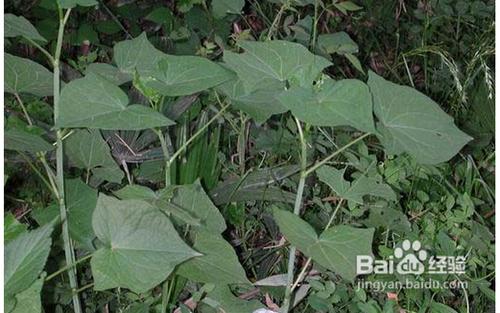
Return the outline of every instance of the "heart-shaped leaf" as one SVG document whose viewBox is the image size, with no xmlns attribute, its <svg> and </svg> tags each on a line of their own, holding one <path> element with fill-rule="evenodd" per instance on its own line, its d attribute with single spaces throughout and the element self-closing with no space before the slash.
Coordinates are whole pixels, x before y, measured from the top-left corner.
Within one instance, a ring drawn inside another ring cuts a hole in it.
<svg viewBox="0 0 500 313">
<path fill-rule="evenodd" d="M 6 53 L 4 56 L 5 68 L 4 76 L 5 90 L 6 92 L 14 94 L 28 93 L 40 97 L 51 96 L 53 93 L 53 74 L 47 69 L 41 65 L 28 59 L 18 57 Z"/>
<path fill-rule="evenodd" d="M 22 16 L 16 16 L 12 14 L 4 14 L 4 37 L 16 37 L 21 36 L 33 40 L 42 42 L 46 42 L 46 40 L 38 31 L 27 19 Z"/>
<path fill-rule="evenodd" d="M 264 88 L 270 84 L 275 84 L 275 81 L 282 82 L 284 88 L 286 80 L 291 84 L 307 86 L 311 85 L 324 68 L 332 64 L 323 57 L 315 55 L 308 51 L 303 45 L 286 41 L 276 40 L 275 41 L 261 42 L 239 41 L 238 45 L 244 49 L 244 53 L 240 54 L 234 53 L 227 50 L 224 53 L 224 61 L 238 76 L 244 83 L 248 91 Z"/>
<path fill-rule="evenodd" d="M 119 200 L 100 193 L 93 216 L 93 228 L 96 235 L 105 245 L 93 254 L 91 265 L 96 290 L 103 290 L 118 287 L 125 287 L 137 293 L 145 292 L 157 285 L 167 278 L 177 265 L 193 257 L 200 255 L 184 243 L 177 233 L 174 227 L 166 215 L 146 202 L 139 200 Z"/>
<path fill-rule="evenodd" d="M 77 130 L 64 141 L 65 151 L 72 165 L 79 168 L 84 169 L 88 172 L 93 171 L 98 168 L 102 169 L 105 168 L 112 172 L 122 173 L 117 175 L 107 175 L 102 178 L 110 182 L 120 183 L 123 177 L 123 173 L 111 155 L 109 146 L 103 139 L 99 130 L 93 129 L 80 129 L 82 130 Z"/>
<path fill-rule="evenodd" d="M 195 232 L 194 244 L 193 248 L 204 255 L 190 260 L 189 260 L 179 266 L 178 270 L 178 274 L 194 281 L 206 283 L 233 284 L 250 284 L 234 250 L 230 244 L 219 234 L 215 234 L 211 231 L 200 229 Z"/>
<path fill-rule="evenodd" d="M 205 90 L 218 85 L 235 77 L 234 73 L 211 61 L 205 58 L 194 56 L 184 56 L 166 55 L 158 62 L 157 69 L 152 74 L 153 78 L 143 80 L 146 86 L 155 90 L 161 94 L 168 96 L 177 96 L 188 95 Z"/>
<path fill-rule="evenodd" d="M 167 55 L 155 48 L 148 40 L 146 35 L 143 31 L 140 36 L 130 40 L 121 41 L 114 46 L 114 59 L 118 67 L 122 72 L 132 74 L 132 75 L 137 71 L 142 76 L 147 77 L 151 77 L 153 73 L 158 69 L 158 62 Z"/>
<path fill-rule="evenodd" d="M 369 132 L 375 132 L 373 117 L 371 96 L 367 85 L 358 80 L 352 79 L 341 80 L 336 82 L 331 79 L 326 79 L 321 86 L 319 91 L 315 92 L 312 88 L 293 87 L 278 96 L 279 101 L 286 107 L 299 119 L 312 125 L 321 126 L 349 126 Z"/>
<path fill-rule="evenodd" d="M 173 125 L 174 123 L 161 114 L 148 107 L 141 105 L 128 105 L 129 100 L 126 94 L 118 87 L 109 81 L 95 74 L 91 73 L 83 78 L 75 80 L 66 85 L 62 90 L 59 104 L 60 110 L 59 117 L 56 123 L 56 127 L 63 128 L 77 128 L 81 127 L 96 128 L 111 130 L 115 129 L 130 130 L 135 130 L 165 126 Z"/>
<path fill-rule="evenodd" d="M 12 129 L 5 130 L 4 135 L 5 144 L 4 149 L 11 150 L 20 151 L 33 153 L 40 152 L 49 151 L 54 149 L 54 147 L 46 141 L 39 135 L 28 132 L 21 129 L 16 129 L 14 128 Z"/>
<path fill-rule="evenodd" d="M 29 288 L 41 273 L 45 265 L 50 250 L 51 242 L 51 235 L 53 228 L 52 222 L 46 225 L 29 232 L 25 232 L 17 237 L 6 245 L 4 255 L 5 260 L 4 275 L 4 291 L 5 289 L 4 299 L 15 305 L 15 296 Z"/>
<path fill-rule="evenodd" d="M 362 176 L 353 181 L 352 183 L 345 180 L 344 176 L 346 169 L 338 170 L 330 166 L 321 166 L 316 172 L 320 180 L 330 186 L 330 187 L 339 197 L 359 204 L 363 204 L 363 196 L 368 195 L 379 197 L 392 201 L 398 200 L 395 193 L 390 186 L 379 181 L 372 177 Z"/>
<path fill-rule="evenodd" d="M 425 95 L 410 87 L 398 85 L 384 79 L 373 72 L 369 72 L 368 84 L 373 95 L 374 111 L 380 122 L 377 126 L 380 133 L 380 139 L 390 153 L 397 153 L 406 152 L 412 156 L 420 163 L 434 164 L 446 161 L 455 155 L 472 138 L 458 129 L 453 122 L 453 118 L 440 109 L 437 103 Z"/>
<path fill-rule="evenodd" d="M 276 209 L 274 212 L 274 216 L 282 232 L 290 243 L 297 247 L 301 252 L 310 257 L 321 265 L 335 272 L 347 280 L 353 281 L 356 275 L 356 260 L 358 255 L 372 255 L 371 248 L 374 230 L 373 228 L 369 229 L 356 228 L 344 225 L 334 226 L 325 231 L 318 237 L 314 229 L 306 222 L 293 213 L 287 211 Z"/>
</svg>

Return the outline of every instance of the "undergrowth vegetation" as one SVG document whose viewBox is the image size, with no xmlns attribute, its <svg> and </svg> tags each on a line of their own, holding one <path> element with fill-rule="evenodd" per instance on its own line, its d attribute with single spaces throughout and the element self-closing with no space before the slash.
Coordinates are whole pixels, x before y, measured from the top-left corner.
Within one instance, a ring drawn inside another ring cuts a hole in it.
<svg viewBox="0 0 500 313">
<path fill-rule="evenodd" d="M 6 312 L 240 313 L 265 312 L 405 312 L 494 312 L 494 176 L 495 160 L 494 137 L 494 1 L 449 0 L 393 1 L 287 0 L 198 0 L 164 1 L 39 0 L 6 2 L 5 24 L 4 137 L 5 141 L 4 300 Z M 401 263 L 411 255 L 421 268 L 409 270 L 359 272 L 359 256 Z M 429 273 L 434 256 L 465 260 L 463 272 Z M 414 283 L 429 281 L 456 286 L 413 288 L 396 284 L 375 289 L 384 282 Z"/>
</svg>

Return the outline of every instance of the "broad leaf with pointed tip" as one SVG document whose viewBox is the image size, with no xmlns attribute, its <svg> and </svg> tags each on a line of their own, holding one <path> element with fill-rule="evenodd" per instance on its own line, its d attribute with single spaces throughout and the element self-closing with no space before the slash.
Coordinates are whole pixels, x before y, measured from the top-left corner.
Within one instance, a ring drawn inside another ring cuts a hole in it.
<svg viewBox="0 0 500 313">
<path fill-rule="evenodd" d="M 133 78 L 131 74 L 122 72 L 116 67 L 110 64 L 104 63 L 92 63 L 87 67 L 86 74 L 92 73 L 97 74 L 107 79 L 111 82 L 118 86 L 130 81 L 132 81 Z"/>
<path fill-rule="evenodd" d="M 114 60 L 120 70 L 125 73 L 133 74 L 137 71 L 142 76 L 147 77 L 151 77 L 158 67 L 158 63 L 161 59 L 165 58 L 166 54 L 155 48 L 148 40 L 146 34 L 144 31 L 141 35 L 133 39 L 119 42 L 114 46 Z"/>
<path fill-rule="evenodd" d="M 231 99 L 231 103 L 234 108 L 241 110 L 251 116 L 258 123 L 263 123 L 272 115 L 286 112 L 288 109 L 279 102 L 278 102 L 276 98 L 283 90 L 280 82 L 276 81 L 274 84 L 275 86 L 270 85 L 265 88 L 259 89 L 249 92 L 246 91 L 242 80 L 239 79 L 226 82 L 219 86 L 217 89 Z"/>
<path fill-rule="evenodd" d="M 194 281 L 206 283 L 233 284 L 250 284 L 234 250 L 230 244 L 220 235 L 206 230 L 196 230 L 195 235 L 194 244 L 193 248 L 204 255 L 189 260 L 179 266 L 177 273 L 182 276 Z"/>
<path fill-rule="evenodd" d="M 42 42 L 46 42 L 46 40 L 38 31 L 27 19 L 22 16 L 18 16 L 11 14 L 4 14 L 4 37 L 16 37 L 21 36 L 25 38 L 33 40 Z"/>
<path fill-rule="evenodd" d="M 328 185 L 339 197 L 359 204 L 363 204 L 363 196 L 368 195 L 379 197 L 392 201 L 397 201 L 397 196 L 390 186 L 378 181 L 374 178 L 365 176 L 364 175 L 351 182 L 345 180 L 344 176 L 346 169 L 340 170 L 330 166 L 321 166 L 316 172 L 320 180 Z"/>
<path fill-rule="evenodd" d="M 139 185 L 128 185 L 123 188 L 114 192 L 116 196 L 123 200 L 138 199 L 143 200 L 163 211 L 167 214 L 173 216 L 190 225 L 195 226 L 200 226 L 200 219 L 194 215 L 188 210 L 175 204 L 170 201 L 173 196 L 173 192 L 174 186 L 171 186 L 162 190 L 154 191 L 147 187 Z"/>
<path fill-rule="evenodd" d="M 369 72 L 368 84 L 373 95 L 374 111 L 380 122 L 377 126 L 380 134 L 379 138 L 390 153 L 397 153 L 406 152 L 415 158 L 419 163 L 434 164 L 446 161 L 458 153 L 463 146 L 472 139 L 456 127 L 453 122 L 453 118 L 440 109 L 437 103 L 425 95 L 410 87 L 398 85 L 384 79 L 373 72 Z"/>
<path fill-rule="evenodd" d="M 42 277 L 34 282 L 30 287 L 19 293 L 15 297 L 15 304 L 14 309 L 10 312 L 7 308 L 7 313 L 42 313 L 41 292 L 45 279 L 45 275 L 42 275 Z"/>
<path fill-rule="evenodd" d="M 25 131 L 26 130 L 12 128 L 14 129 L 5 130 L 4 135 L 5 144 L 4 148 L 7 150 L 11 150 L 27 152 L 33 153 L 49 151 L 54 149 L 54 147 L 46 141 L 39 135 Z"/>
<path fill-rule="evenodd" d="M 97 190 L 94 189 L 85 184 L 80 178 L 65 180 L 65 189 L 66 203 L 68 214 L 69 231 L 72 238 L 88 250 L 94 250 L 92 243 L 95 236 L 92 226 L 92 215 L 97 203 Z"/>
<path fill-rule="evenodd" d="M 4 55 L 5 69 L 4 76 L 5 92 L 15 94 L 28 93 L 40 97 L 50 96 L 53 95 L 53 74 L 43 66 L 28 59 L 22 58 L 7 53 Z"/>
<path fill-rule="evenodd" d="M 215 63 L 205 58 L 194 56 L 185 56 L 165 55 L 158 63 L 157 70 L 152 73 L 153 78 L 143 80 L 146 86 L 155 90 L 162 95 L 171 96 L 179 96 L 188 95 L 205 90 L 218 85 L 235 77 L 234 73 Z"/>
<path fill-rule="evenodd" d="M 370 93 L 367 85 L 359 80 L 352 79 L 348 79 L 337 81 L 330 79 L 326 79 L 317 92 L 311 88 L 294 87 L 282 93 L 278 96 L 278 100 L 286 107 L 291 110 L 294 116 L 303 121 L 312 125 L 319 126 L 350 126 L 364 131 L 371 132 L 375 132 L 372 110 L 372 102 Z"/>
<path fill-rule="evenodd" d="M 5 289 L 4 299 L 11 307 L 15 307 L 15 297 L 30 287 L 40 275 L 45 265 L 50 250 L 51 242 L 51 235 L 53 228 L 52 222 L 33 231 L 25 232 L 17 237 L 6 245 L 4 253 L 5 262 L 4 273 L 4 291 Z"/>
<path fill-rule="evenodd" d="M 82 129 L 77 130 L 64 141 L 65 151 L 72 165 L 79 168 L 94 172 L 96 168 L 104 169 L 121 174 L 104 175 L 102 178 L 110 182 L 120 183 L 124 175 L 123 173 L 111 155 L 109 146 L 102 137 L 100 131 L 95 129 Z"/>
<path fill-rule="evenodd" d="M 356 228 L 344 225 L 334 226 L 325 231 L 318 237 L 314 229 L 306 222 L 293 213 L 287 211 L 276 209 L 274 215 L 280 229 L 290 243 L 295 246 L 302 252 L 321 265 L 335 272 L 347 280 L 353 281 L 356 276 L 356 260 L 358 255 L 372 255 L 371 247 L 373 238 L 374 228 L 366 229 Z"/>
<path fill-rule="evenodd" d="M 173 125 L 174 123 L 161 114 L 148 107 L 141 105 L 129 105 L 129 100 L 126 94 L 118 87 L 109 81 L 95 74 L 89 73 L 86 77 L 72 81 L 64 87 L 61 93 L 59 106 L 60 110 L 58 121 L 56 123 L 56 127 L 63 128 L 78 128 L 82 127 L 112 130 L 137 130 L 158 127 Z"/>
<path fill-rule="evenodd" d="M 201 224 L 207 229 L 214 233 L 222 233 L 226 228 L 225 220 L 222 215 L 205 192 L 198 179 L 194 184 L 188 185 L 174 186 L 174 196 L 171 203 L 175 204 L 184 209 L 201 220 Z"/>
<path fill-rule="evenodd" d="M 168 217 L 158 209 L 141 200 L 119 200 L 100 193 L 93 217 L 93 229 L 98 238 L 103 242 L 104 246 L 94 253 L 91 262 L 91 266 L 96 290 L 103 290 L 118 287 L 127 288 L 137 293 L 145 292 L 165 280 L 177 265 L 193 257 L 200 255 L 182 241 Z"/>
<path fill-rule="evenodd" d="M 286 41 L 276 40 L 265 42 L 256 42 L 244 41 L 238 42 L 239 46 L 244 49 L 244 53 L 238 54 L 225 50 L 223 60 L 238 76 L 244 83 L 248 91 L 258 89 L 274 83 L 278 81 L 284 84 L 287 80 L 290 84 L 301 85 L 307 87 L 316 79 L 325 67 L 332 64 L 323 57 L 315 55 L 308 51 L 303 45 Z"/>
</svg>

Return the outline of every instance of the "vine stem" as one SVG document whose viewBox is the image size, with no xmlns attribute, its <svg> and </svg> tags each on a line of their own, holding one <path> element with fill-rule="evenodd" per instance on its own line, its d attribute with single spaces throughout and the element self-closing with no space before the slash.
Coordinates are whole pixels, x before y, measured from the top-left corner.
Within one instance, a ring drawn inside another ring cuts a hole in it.
<svg viewBox="0 0 500 313">
<path fill-rule="evenodd" d="M 89 254 L 77 260 L 73 263 L 65 266 L 59 269 L 55 272 L 51 274 L 45 278 L 45 281 L 49 281 L 54 278 L 68 270 L 83 262 L 87 260 L 93 256 L 93 254 Z"/>
<path fill-rule="evenodd" d="M 326 163 L 333 158 L 353 145 L 362 140 L 372 134 L 370 133 L 366 133 L 361 136 L 350 142 L 344 146 L 338 149 L 334 152 L 322 160 L 318 162 L 305 171 L 306 176 L 310 174 Z"/>
<path fill-rule="evenodd" d="M 22 100 L 18 94 L 16 93 L 14 93 L 14 95 L 19 104 L 20 105 L 24 115 L 25 115 L 25 119 L 26 118 L 29 125 L 30 126 L 34 125 L 33 124 L 32 121 Z"/>
<path fill-rule="evenodd" d="M 75 263 L 75 256 L 73 247 L 69 233 L 69 229 L 67 217 L 67 211 L 65 203 L 64 182 L 64 169 L 63 130 L 58 128 L 57 130 L 56 153 L 56 177 L 58 192 L 58 200 L 60 211 L 60 217 L 62 225 L 62 234 L 64 245 L 66 265 L 71 265 Z M 63 10 L 59 6 L 59 26 L 55 53 L 53 59 L 54 74 L 53 78 L 54 118 L 55 125 L 58 125 L 59 112 L 60 86 L 60 67 L 59 63 L 61 54 L 65 26 L 71 12 L 71 9 L 66 10 L 66 12 L 63 16 Z M 82 313 L 80 300 L 77 292 L 78 288 L 77 274 L 75 266 L 68 269 L 69 284 L 72 290 L 72 296 L 73 308 L 75 313 Z"/>
<path fill-rule="evenodd" d="M 294 205 L 294 209 L 293 213 L 298 216 L 302 205 L 302 200 L 305 184 L 305 180 L 307 176 L 306 172 L 307 164 L 307 146 L 301 124 L 299 120 L 295 118 L 299 134 L 301 149 L 300 160 L 301 158 L 301 166 L 300 177 L 297 191 Z M 290 308 L 290 303 L 292 291 L 292 287 L 294 276 L 296 246 L 291 246 L 289 253 L 287 275 L 287 284 L 283 304 L 281 310 L 282 313 L 288 313 Z"/>
<path fill-rule="evenodd" d="M 358 142 L 372 134 L 366 133 L 350 142 L 337 150 L 328 156 L 307 169 L 307 145 L 299 119 L 295 118 L 299 134 L 301 149 L 301 156 L 300 154 L 301 163 L 300 178 L 296 195 L 293 213 L 298 216 L 300 215 L 300 211 L 302 204 L 302 200 L 305 184 L 305 180 L 307 176 L 336 156 Z M 293 281 L 294 277 L 296 246 L 291 246 L 289 254 L 287 273 L 287 282 L 283 304 L 280 311 L 282 313 L 288 313 L 290 309 L 290 303 L 292 292 L 297 283 Z M 342 201 L 340 201 L 335 210 L 326 227 L 326 228 L 330 227 L 332 221 L 341 205 Z M 311 260 L 308 259 L 298 278 L 303 275 Z"/>
</svg>

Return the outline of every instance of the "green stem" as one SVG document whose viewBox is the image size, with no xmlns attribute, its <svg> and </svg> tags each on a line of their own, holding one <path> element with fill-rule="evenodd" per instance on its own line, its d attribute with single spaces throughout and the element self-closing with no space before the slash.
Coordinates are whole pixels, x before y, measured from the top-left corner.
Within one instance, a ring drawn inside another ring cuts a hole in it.
<svg viewBox="0 0 500 313">
<path fill-rule="evenodd" d="M 162 129 L 157 129 L 153 130 L 155 131 L 160 141 L 161 146 L 162 150 L 165 160 L 165 187 L 170 186 L 171 184 L 171 179 L 170 167 L 171 161 L 169 155 L 168 147 L 166 143 L 165 138 L 161 130 Z"/>
<path fill-rule="evenodd" d="M 60 211 L 60 217 L 62 225 L 62 235 L 64 246 L 66 264 L 70 265 L 75 263 L 75 256 L 73 247 L 69 233 L 69 229 L 67 217 L 67 211 L 65 203 L 64 169 L 63 133 L 62 129 L 57 129 L 56 154 L 56 179 L 58 190 L 58 200 Z M 54 94 L 53 92 L 54 102 L 54 121 L 56 126 L 58 124 L 59 112 L 60 78 L 60 69 L 59 64 L 62 48 L 65 25 L 72 9 L 68 9 L 64 15 L 62 9 L 59 7 L 59 15 L 60 19 L 55 54 L 53 60 L 54 71 L 53 82 Z M 73 267 L 68 270 L 69 283 L 72 290 L 72 296 L 73 308 L 75 313 L 82 313 L 80 300 L 77 292 L 78 288 L 77 274 L 76 269 Z"/>
<path fill-rule="evenodd" d="M 68 270 L 85 261 L 92 257 L 92 254 L 89 254 L 77 260 L 73 263 L 65 266 L 61 268 L 55 272 L 51 274 L 45 278 L 45 281 L 49 281 L 54 278 Z"/>
<path fill-rule="evenodd" d="M 58 190 L 53 188 L 55 187 L 51 185 L 43 175 L 25 154 L 20 151 L 18 153 L 20 154 L 23 159 L 25 159 L 25 160 L 31 168 L 39 177 L 42 181 L 54 195 L 55 196 L 57 197 L 57 193 L 55 192 Z"/>
<path fill-rule="evenodd" d="M 305 171 L 306 176 L 310 174 L 336 156 L 358 142 L 372 134 L 370 133 L 366 133 L 351 142 L 350 142 L 344 146 L 338 149 L 333 153 L 322 160 L 318 162 Z"/>
<path fill-rule="evenodd" d="M 29 125 L 30 126 L 34 125 L 33 124 L 31 119 L 29 115 L 25 106 L 20 97 L 17 93 L 14 93 L 14 95 L 16 99 L 20 105 L 24 115 L 25 115 L 25 119 L 26 118 Z"/>
<path fill-rule="evenodd" d="M 300 215 L 300 211 L 302 204 L 302 200 L 305 184 L 305 180 L 307 176 L 306 172 L 307 164 L 307 146 L 300 122 L 297 118 L 296 120 L 295 118 L 298 129 L 301 147 L 301 153 L 300 157 L 301 161 L 301 169 L 299 182 L 295 201 L 293 214 Z M 281 313 L 288 313 L 290 308 L 290 304 L 292 291 L 292 287 L 294 275 L 296 249 L 295 245 L 290 247 L 289 255 L 287 273 L 287 284 L 283 304 L 281 309 Z"/>
<path fill-rule="evenodd" d="M 307 168 L 307 144 L 299 120 L 295 118 L 298 129 L 301 146 L 301 167 L 300 178 L 295 200 L 294 211 L 294 215 L 300 215 L 300 209 L 302 205 L 302 200 L 306 177 L 320 167 L 326 163 L 334 157 L 353 145 L 370 135 L 370 133 L 366 133 L 342 147 L 338 149 L 333 153 L 317 163 L 308 169 Z M 283 304 L 280 313 L 288 313 L 290 309 L 290 302 L 293 289 L 297 284 L 293 282 L 294 274 L 296 249 L 293 245 L 290 249 L 289 254 L 287 276 L 287 284 Z M 336 214 L 342 203 L 342 201 L 340 201 L 335 210 L 326 227 L 327 230 L 330 226 Z M 299 278 L 304 274 L 305 270 L 311 261 L 312 260 L 308 260 L 301 273 L 299 274 Z"/>
<path fill-rule="evenodd" d="M 54 59 L 52 55 L 46 50 L 37 43 L 31 39 L 24 37 L 22 37 L 26 40 L 31 44 L 34 46 L 44 54 L 49 60 L 52 66 L 54 63 Z"/>
</svg>

